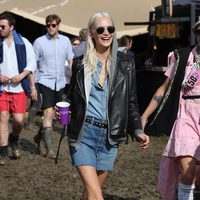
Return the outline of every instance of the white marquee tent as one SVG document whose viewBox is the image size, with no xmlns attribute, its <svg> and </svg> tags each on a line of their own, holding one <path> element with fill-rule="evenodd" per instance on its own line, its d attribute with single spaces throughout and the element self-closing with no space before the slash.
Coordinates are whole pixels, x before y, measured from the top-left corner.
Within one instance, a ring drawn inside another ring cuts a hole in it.
<svg viewBox="0 0 200 200">
<path fill-rule="evenodd" d="M 132 22 L 149 21 L 149 11 L 152 11 L 157 6 L 161 5 L 161 0 L 97 0 L 0 0 L 0 12 L 8 10 L 18 15 L 31 20 L 37 23 L 41 24 L 45 24 L 45 17 L 50 14 L 55 13 L 61 17 L 62 21 L 61 25 L 60 30 L 66 33 L 73 35 L 78 35 L 80 29 L 87 26 L 88 18 L 94 13 L 98 11 L 105 11 L 109 12 L 114 19 L 118 38 L 125 34 L 128 34 L 132 36 L 143 34 L 147 32 L 147 25 L 139 26 L 125 26 L 123 22 Z"/>
</svg>

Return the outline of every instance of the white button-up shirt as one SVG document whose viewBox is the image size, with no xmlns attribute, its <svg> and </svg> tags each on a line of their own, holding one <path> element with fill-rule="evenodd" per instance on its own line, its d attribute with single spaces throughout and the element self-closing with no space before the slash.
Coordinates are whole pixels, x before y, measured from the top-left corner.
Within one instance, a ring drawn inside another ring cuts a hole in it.
<svg viewBox="0 0 200 200">
<path fill-rule="evenodd" d="M 36 39 L 33 45 L 36 56 L 37 62 L 37 79 L 39 83 L 53 90 L 58 91 L 65 87 L 65 86 L 67 82 L 65 74 L 65 64 L 66 60 L 72 60 L 74 55 L 72 51 L 72 47 L 69 38 L 60 34 L 58 34 L 57 38 L 53 41 L 48 34 L 45 35 L 40 37 Z"/>
<path fill-rule="evenodd" d="M 9 77 L 10 78 L 15 77 L 13 76 L 19 75 L 19 72 L 17 58 L 15 46 L 14 40 L 8 48 L 7 42 L 3 41 L 3 61 L 0 65 L 0 72 L 1 74 Z M 22 37 L 23 40 L 25 45 L 26 51 L 27 66 L 26 66 L 24 70 L 28 70 L 32 72 L 32 73 L 35 71 L 36 67 L 36 61 L 34 52 L 33 48 L 31 44 L 26 38 Z M 17 84 L 17 85 L 10 83 L 3 85 L 3 90 L 14 93 L 22 92 L 23 90 L 21 83 Z"/>
</svg>

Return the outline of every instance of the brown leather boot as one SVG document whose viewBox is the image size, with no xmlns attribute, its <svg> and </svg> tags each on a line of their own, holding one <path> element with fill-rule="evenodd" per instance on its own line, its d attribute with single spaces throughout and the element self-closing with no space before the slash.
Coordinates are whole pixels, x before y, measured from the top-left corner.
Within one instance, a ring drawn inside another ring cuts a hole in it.
<svg viewBox="0 0 200 200">
<path fill-rule="evenodd" d="M 53 131 L 52 127 L 45 127 L 47 128 L 43 128 L 44 134 L 43 133 L 44 139 L 44 140 L 46 147 L 46 156 L 49 158 L 55 159 L 55 157 L 56 157 L 52 148 L 52 137 Z"/>
</svg>

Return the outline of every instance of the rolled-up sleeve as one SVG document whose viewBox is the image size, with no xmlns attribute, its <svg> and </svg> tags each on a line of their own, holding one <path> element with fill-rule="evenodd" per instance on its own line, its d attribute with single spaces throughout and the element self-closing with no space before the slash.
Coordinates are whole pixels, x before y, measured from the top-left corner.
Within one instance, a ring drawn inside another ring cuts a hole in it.
<svg viewBox="0 0 200 200">
<path fill-rule="evenodd" d="M 25 38 L 23 38 L 26 48 L 26 50 L 27 64 L 24 70 L 28 70 L 32 72 L 33 73 L 35 72 L 36 68 L 36 58 L 33 48 L 32 44 Z"/>
<path fill-rule="evenodd" d="M 73 59 L 74 55 L 72 48 L 72 46 L 70 40 L 67 38 L 66 37 L 67 43 L 66 45 L 67 49 L 67 58 L 65 58 L 69 61 Z"/>
</svg>

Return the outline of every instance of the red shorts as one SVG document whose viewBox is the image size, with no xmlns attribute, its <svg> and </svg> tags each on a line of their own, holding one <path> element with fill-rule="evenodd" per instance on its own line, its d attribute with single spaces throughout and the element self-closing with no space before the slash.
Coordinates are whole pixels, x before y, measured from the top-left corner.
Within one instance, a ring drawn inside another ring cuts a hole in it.
<svg viewBox="0 0 200 200">
<path fill-rule="evenodd" d="M 0 97 L 0 112 L 5 111 L 9 111 L 13 113 L 25 113 L 26 111 L 26 107 L 28 98 L 25 92 L 13 93 L 8 92 L 4 91 L 3 91 L 1 96 Z"/>
</svg>

